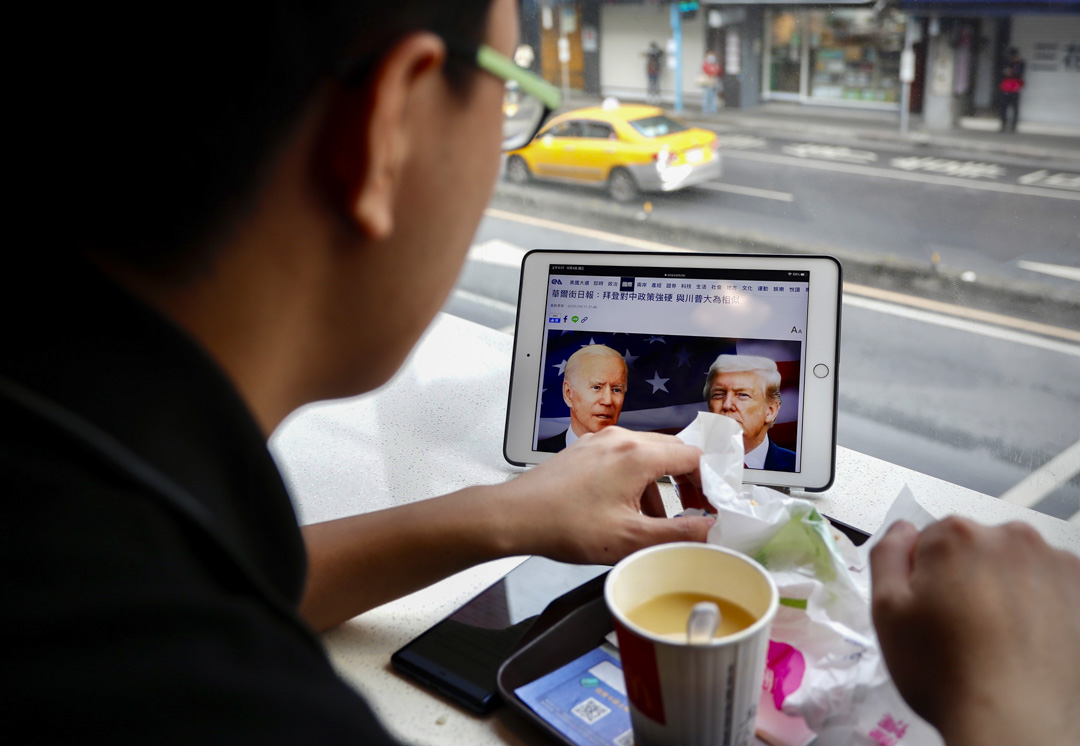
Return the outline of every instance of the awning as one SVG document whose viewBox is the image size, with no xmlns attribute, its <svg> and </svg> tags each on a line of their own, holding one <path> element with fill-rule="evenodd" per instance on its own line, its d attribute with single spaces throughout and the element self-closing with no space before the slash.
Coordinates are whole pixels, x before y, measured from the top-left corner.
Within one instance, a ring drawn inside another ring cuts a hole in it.
<svg viewBox="0 0 1080 746">
<path fill-rule="evenodd" d="M 776 5 L 797 6 L 802 5 L 817 6 L 855 5 L 868 6 L 872 5 L 874 0 L 754 0 L 750 3 L 746 0 L 705 0 L 701 5 L 705 7 L 712 6 L 737 5 L 741 6 L 758 5 Z"/>
<path fill-rule="evenodd" d="M 894 4 L 904 10 L 919 13 L 933 12 L 942 16 L 957 15 L 961 16 L 1002 15 L 1018 15 L 1048 13 L 1080 13 L 1080 5 L 1074 0 L 893 0 Z"/>
</svg>

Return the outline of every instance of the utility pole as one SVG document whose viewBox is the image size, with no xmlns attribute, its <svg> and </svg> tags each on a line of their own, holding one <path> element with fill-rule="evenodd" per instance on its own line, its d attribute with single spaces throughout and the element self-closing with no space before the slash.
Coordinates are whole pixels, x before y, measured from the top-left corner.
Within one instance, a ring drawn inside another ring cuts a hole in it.
<svg viewBox="0 0 1080 746">
<path fill-rule="evenodd" d="M 915 79 L 915 68 L 916 62 L 913 46 L 916 40 L 916 36 L 921 29 L 916 23 L 913 18 L 909 16 L 906 22 L 904 47 L 901 53 L 899 78 L 902 85 L 900 108 L 900 130 L 902 135 L 907 135 L 909 131 L 909 117 L 911 89 L 912 84 Z"/>
<path fill-rule="evenodd" d="M 682 67 L 682 44 L 681 21 L 681 11 L 679 2 L 673 2 L 670 6 L 670 20 L 672 32 L 672 49 L 667 50 L 675 59 L 674 72 L 675 112 L 680 114 L 683 110 Z"/>
</svg>

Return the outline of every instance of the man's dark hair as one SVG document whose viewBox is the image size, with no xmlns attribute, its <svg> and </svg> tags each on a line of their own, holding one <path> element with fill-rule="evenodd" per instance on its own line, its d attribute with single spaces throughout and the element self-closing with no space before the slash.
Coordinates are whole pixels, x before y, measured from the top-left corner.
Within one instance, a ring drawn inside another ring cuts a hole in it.
<svg viewBox="0 0 1080 746">
<path fill-rule="evenodd" d="M 52 31 L 39 85 L 50 101 L 38 112 L 49 134 L 39 133 L 50 166 L 56 213 L 48 230 L 60 251 L 89 251 L 159 274 L 185 274 L 205 264 L 241 216 L 251 207 L 264 174 L 309 101 L 319 81 L 342 70 L 349 59 L 369 60 L 368 68 L 407 32 L 425 28 L 453 40 L 476 44 L 483 40 L 490 0 L 379 0 L 267 0 L 257 3 L 197 0 L 177 5 L 105 5 L 84 3 L 55 9 L 48 26 Z M 448 61 L 446 72 L 462 91 L 472 73 L 465 64 Z"/>
</svg>

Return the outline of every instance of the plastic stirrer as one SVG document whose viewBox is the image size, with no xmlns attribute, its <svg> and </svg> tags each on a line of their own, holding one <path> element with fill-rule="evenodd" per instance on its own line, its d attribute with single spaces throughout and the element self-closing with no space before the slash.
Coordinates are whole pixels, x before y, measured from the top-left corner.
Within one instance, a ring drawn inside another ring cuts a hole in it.
<svg viewBox="0 0 1080 746">
<path fill-rule="evenodd" d="M 717 604 L 709 601 L 703 601 L 694 605 L 687 624 L 687 643 L 692 644 L 707 644 L 713 637 L 720 623 L 720 610 Z"/>
</svg>

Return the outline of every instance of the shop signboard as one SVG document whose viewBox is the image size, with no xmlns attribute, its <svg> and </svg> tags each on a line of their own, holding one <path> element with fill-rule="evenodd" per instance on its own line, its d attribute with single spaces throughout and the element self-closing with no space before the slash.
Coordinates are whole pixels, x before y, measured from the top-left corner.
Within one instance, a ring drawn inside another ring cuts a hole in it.
<svg viewBox="0 0 1080 746">
<path fill-rule="evenodd" d="M 899 79 L 903 83 L 909 84 L 914 82 L 915 78 L 916 57 L 914 51 L 909 48 L 901 51 Z"/>
<path fill-rule="evenodd" d="M 564 36 L 558 39 L 557 46 L 558 59 L 560 63 L 565 64 L 569 63 L 571 58 L 570 45 L 568 38 Z"/>
<path fill-rule="evenodd" d="M 726 33 L 725 52 L 725 73 L 729 75 L 741 75 L 741 42 L 738 28 L 729 28 Z"/>
<path fill-rule="evenodd" d="M 598 32 L 596 26 L 582 26 L 581 36 L 582 50 L 585 52 L 598 52 Z"/>
</svg>

